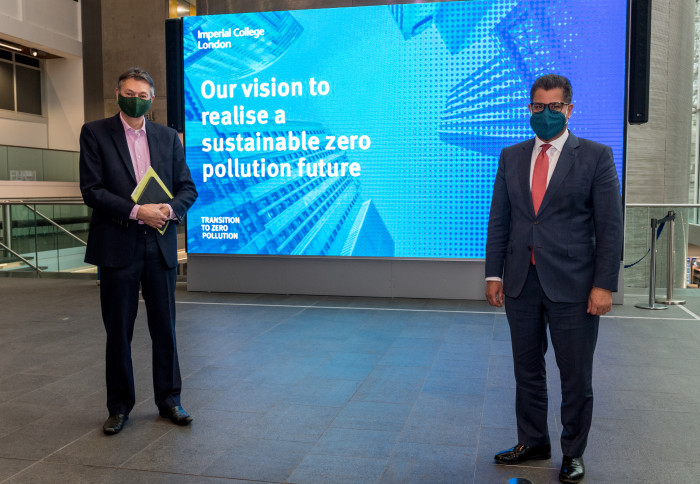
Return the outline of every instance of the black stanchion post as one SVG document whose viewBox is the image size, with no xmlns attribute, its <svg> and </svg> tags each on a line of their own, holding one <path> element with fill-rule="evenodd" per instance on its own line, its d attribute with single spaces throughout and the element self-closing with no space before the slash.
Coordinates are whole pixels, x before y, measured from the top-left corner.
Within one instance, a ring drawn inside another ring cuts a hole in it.
<svg viewBox="0 0 700 484">
<path fill-rule="evenodd" d="M 667 262 L 668 266 L 667 271 L 667 294 L 666 298 L 656 298 L 656 302 L 668 305 L 674 305 L 685 304 L 686 300 L 674 299 L 673 295 L 674 285 L 674 254 L 673 247 L 674 235 L 675 215 L 675 211 L 669 211 L 667 216 L 668 220 L 668 241 Z"/>
<path fill-rule="evenodd" d="M 667 306 L 655 304 L 655 296 L 656 274 L 655 266 L 656 250 L 656 231 L 658 223 L 658 219 L 652 218 L 651 221 L 651 237 L 650 260 L 650 274 L 649 289 L 650 291 L 648 304 L 639 303 L 634 306 L 638 308 L 652 310 L 656 310 L 667 309 Z"/>
</svg>

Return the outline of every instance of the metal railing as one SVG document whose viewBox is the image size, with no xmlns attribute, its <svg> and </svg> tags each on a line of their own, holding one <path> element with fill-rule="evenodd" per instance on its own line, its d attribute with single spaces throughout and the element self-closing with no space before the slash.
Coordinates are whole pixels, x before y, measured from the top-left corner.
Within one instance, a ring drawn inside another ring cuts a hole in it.
<svg viewBox="0 0 700 484">
<path fill-rule="evenodd" d="M 37 273 L 56 272 L 96 272 L 96 267 L 83 263 L 89 219 L 89 213 L 81 198 L 67 197 L 61 198 L 17 199 L 0 201 L 0 219 L 2 223 L 2 238 L 0 244 L 0 272 L 33 272 Z"/>
</svg>

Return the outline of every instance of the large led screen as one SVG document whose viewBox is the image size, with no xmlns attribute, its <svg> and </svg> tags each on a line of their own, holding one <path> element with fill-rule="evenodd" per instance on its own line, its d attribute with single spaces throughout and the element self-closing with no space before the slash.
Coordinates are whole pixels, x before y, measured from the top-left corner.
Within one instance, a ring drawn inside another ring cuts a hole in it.
<svg viewBox="0 0 700 484">
<path fill-rule="evenodd" d="M 190 253 L 423 258 L 483 258 L 491 195 L 500 149 L 533 136 L 528 122 L 529 87 L 538 76 L 555 71 L 572 81 L 574 110 L 569 127 L 574 134 L 611 145 L 621 178 L 624 141 L 627 1 L 611 0 L 498 0 L 430 3 L 189 17 L 183 19 L 186 156 L 200 196 L 188 214 L 188 249 Z"/>
</svg>

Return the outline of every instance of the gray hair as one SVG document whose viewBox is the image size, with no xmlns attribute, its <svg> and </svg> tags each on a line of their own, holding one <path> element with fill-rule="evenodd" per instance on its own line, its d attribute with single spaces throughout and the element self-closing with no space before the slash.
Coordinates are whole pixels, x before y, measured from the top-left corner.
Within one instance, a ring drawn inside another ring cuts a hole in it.
<svg viewBox="0 0 700 484">
<path fill-rule="evenodd" d="M 151 89 L 151 96 L 155 95 L 154 94 L 154 83 L 151 77 L 148 72 L 144 70 L 139 67 L 131 67 L 119 76 L 117 87 L 118 90 L 121 90 L 122 84 L 124 80 L 129 79 L 133 79 L 146 82 L 150 85 Z"/>
</svg>

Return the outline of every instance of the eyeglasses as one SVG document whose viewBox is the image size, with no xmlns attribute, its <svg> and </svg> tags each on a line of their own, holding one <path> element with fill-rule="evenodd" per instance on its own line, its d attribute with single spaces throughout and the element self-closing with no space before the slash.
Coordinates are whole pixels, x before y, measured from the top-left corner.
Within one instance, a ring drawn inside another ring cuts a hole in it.
<svg viewBox="0 0 700 484">
<path fill-rule="evenodd" d="M 553 102 L 548 104 L 540 103 L 530 103 L 530 106 L 533 112 L 540 112 L 544 110 L 545 106 L 549 107 L 550 111 L 554 111 L 561 112 L 564 107 L 570 104 L 570 103 L 557 102 Z"/>
</svg>

